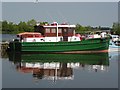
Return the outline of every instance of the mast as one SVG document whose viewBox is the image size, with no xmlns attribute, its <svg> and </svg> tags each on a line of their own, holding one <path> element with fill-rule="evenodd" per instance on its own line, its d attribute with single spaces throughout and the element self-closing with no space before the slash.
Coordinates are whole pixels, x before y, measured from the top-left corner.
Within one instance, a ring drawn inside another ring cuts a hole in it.
<svg viewBox="0 0 120 90">
<path fill-rule="evenodd" d="M 57 27 L 56 25 L 57 30 L 56 34 L 57 32 L 56 42 L 58 42 L 58 23 L 56 21 Z"/>
</svg>

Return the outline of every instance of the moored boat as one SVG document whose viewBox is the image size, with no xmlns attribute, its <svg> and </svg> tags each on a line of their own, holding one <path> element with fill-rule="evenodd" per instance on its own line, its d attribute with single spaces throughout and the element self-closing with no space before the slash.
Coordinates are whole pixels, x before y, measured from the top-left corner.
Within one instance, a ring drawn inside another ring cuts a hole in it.
<svg viewBox="0 0 120 90">
<path fill-rule="evenodd" d="M 18 34 L 17 35 L 19 39 L 18 40 L 16 39 L 13 41 L 9 43 L 9 50 L 13 51 L 24 52 L 31 52 L 35 51 L 40 52 L 46 52 L 51 53 L 60 52 L 64 52 L 81 51 L 79 52 L 88 51 L 101 51 L 108 50 L 109 46 L 109 37 L 105 36 L 105 35 L 101 37 L 100 35 L 93 35 L 93 37 L 91 38 L 82 38 L 79 34 L 75 34 L 75 25 L 70 25 L 64 24 L 58 25 L 57 21 L 50 25 L 39 26 L 35 26 L 35 32 L 26 32 Z"/>
<path fill-rule="evenodd" d="M 120 39 L 119 35 L 110 35 L 111 37 L 109 48 L 109 51 L 119 51 L 120 45 Z"/>
</svg>

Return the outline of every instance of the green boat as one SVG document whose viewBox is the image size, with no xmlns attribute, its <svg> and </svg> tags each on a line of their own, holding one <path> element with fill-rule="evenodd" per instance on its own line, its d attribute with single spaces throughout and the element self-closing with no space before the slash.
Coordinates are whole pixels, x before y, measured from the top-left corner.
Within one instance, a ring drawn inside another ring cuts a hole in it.
<svg viewBox="0 0 120 90">
<path fill-rule="evenodd" d="M 40 27 L 39 32 L 26 32 L 18 34 L 16 35 L 20 38 L 17 40 L 15 40 L 9 43 L 9 50 L 13 51 L 22 52 L 45 52 L 49 53 L 62 52 L 72 52 L 76 51 L 78 52 L 95 51 L 95 52 L 98 51 L 108 50 L 109 46 L 109 37 L 101 35 L 88 35 L 86 38 L 84 35 L 84 37 L 79 34 L 75 34 L 75 26 L 73 25 L 60 25 L 56 24 L 58 25 L 50 25 L 42 26 L 42 30 Z"/>
</svg>

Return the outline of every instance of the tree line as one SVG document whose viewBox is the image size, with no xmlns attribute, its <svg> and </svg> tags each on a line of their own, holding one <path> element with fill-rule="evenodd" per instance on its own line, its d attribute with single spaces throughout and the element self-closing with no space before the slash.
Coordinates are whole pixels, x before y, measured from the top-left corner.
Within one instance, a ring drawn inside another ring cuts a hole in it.
<svg viewBox="0 0 120 90">
<path fill-rule="evenodd" d="M 9 22 L 5 20 L 4 21 L 0 21 L 0 30 L 3 30 L 1 31 L 0 32 L 0 33 L 5 34 L 17 34 L 23 32 L 34 32 L 34 27 L 38 22 L 36 20 L 32 19 L 26 22 L 22 22 L 21 20 L 18 24 L 12 23 L 14 22 Z M 80 33 L 83 34 L 87 32 L 93 32 L 98 30 L 102 30 L 103 28 L 99 26 L 99 27 L 84 26 L 80 25 L 81 24 L 76 24 L 76 28 L 75 29 L 76 33 Z M 120 23 L 116 22 L 114 23 L 113 24 L 113 25 L 111 29 L 109 28 L 107 29 L 110 29 L 113 34 L 117 34 L 120 35 Z M 48 22 L 39 22 L 40 25 L 44 25 L 49 23 Z"/>
<path fill-rule="evenodd" d="M 26 22 L 24 22 L 20 21 L 18 24 L 11 22 L 5 21 L 7 20 L 0 22 L 1 24 L 2 22 L 2 30 L 1 28 L 2 32 L 0 33 L 5 34 L 17 34 L 23 32 L 34 32 L 34 26 L 38 23 L 33 19 L 31 20 L 30 20 Z M 41 25 L 48 23 L 46 22 L 40 22 Z"/>
<path fill-rule="evenodd" d="M 111 32 L 113 33 L 111 34 L 116 34 L 120 35 L 120 23 L 116 22 L 114 22 L 112 28 Z"/>
</svg>

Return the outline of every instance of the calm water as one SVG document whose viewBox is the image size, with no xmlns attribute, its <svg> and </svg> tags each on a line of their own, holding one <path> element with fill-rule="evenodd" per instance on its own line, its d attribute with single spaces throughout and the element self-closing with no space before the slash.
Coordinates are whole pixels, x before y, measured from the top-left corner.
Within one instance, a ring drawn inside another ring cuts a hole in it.
<svg viewBox="0 0 120 90">
<path fill-rule="evenodd" d="M 0 34 L 0 37 L 2 37 L 2 41 L 11 41 L 16 38 L 16 35 L 14 34 Z"/>
<path fill-rule="evenodd" d="M 1 57 L 2 63 L 2 87 L 5 88 L 117 88 L 118 86 L 118 58 L 119 54 L 117 50 L 111 49 L 111 52 L 107 53 L 93 54 L 37 54 L 27 54 L 13 53 L 11 52 L 7 54 L 8 53 L 3 53 Z M 4 35 L 3 38 L 4 40 Z"/>
</svg>

